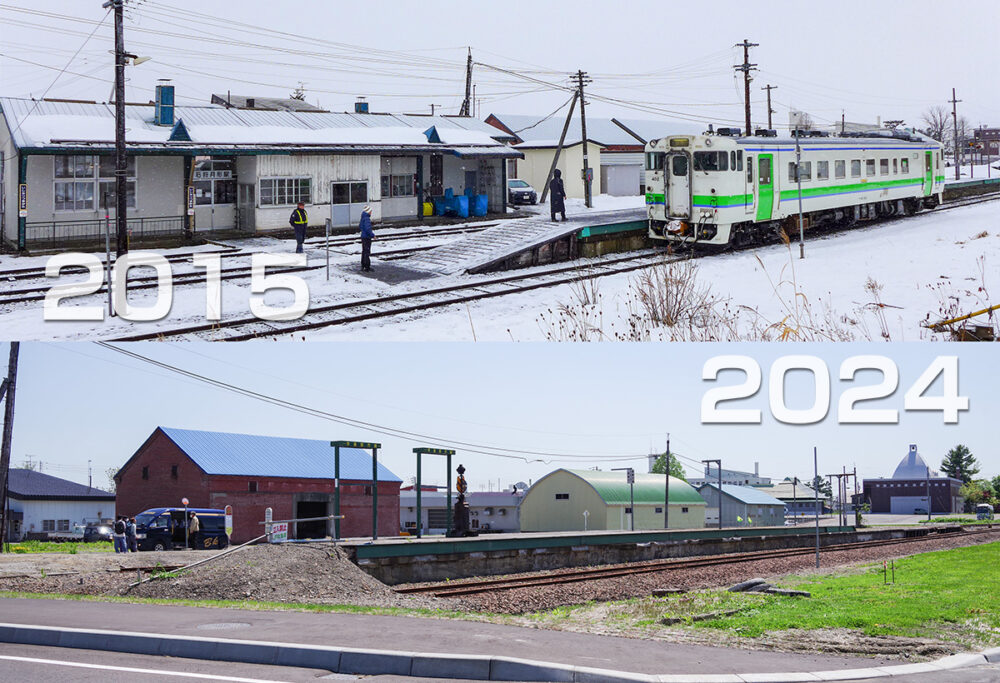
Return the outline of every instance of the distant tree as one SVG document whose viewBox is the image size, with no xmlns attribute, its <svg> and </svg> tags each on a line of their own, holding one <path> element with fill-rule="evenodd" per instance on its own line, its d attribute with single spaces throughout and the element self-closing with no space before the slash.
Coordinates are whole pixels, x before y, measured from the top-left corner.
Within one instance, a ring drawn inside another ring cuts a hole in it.
<svg viewBox="0 0 1000 683">
<path fill-rule="evenodd" d="M 965 445 L 959 444 L 950 450 L 942 462 L 941 471 L 945 474 L 956 479 L 960 479 L 965 483 L 971 482 L 976 474 L 980 472 L 977 460 Z"/>
<path fill-rule="evenodd" d="M 975 506 L 982 503 L 994 504 L 993 492 L 991 482 L 984 480 L 976 480 L 967 483 L 962 486 L 960 490 L 960 495 L 964 498 L 965 504 L 965 511 L 970 512 L 975 510 Z"/>
<path fill-rule="evenodd" d="M 109 467 L 105 472 L 107 479 L 108 483 L 106 489 L 111 493 L 116 493 L 116 483 L 114 477 L 118 473 L 119 469 L 118 467 Z"/>
<path fill-rule="evenodd" d="M 300 81 L 294 91 L 290 94 L 290 98 L 301 101 L 305 101 L 305 93 L 304 82 Z"/>
<path fill-rule="evenodd" d="M 832 487 L 829 481 L 820 476 L 816 476 L 812 481 L 810 485 L 812 488 L 819 491 L 821 497 L 832 498 Z"/>
<path fill-rule="evenodd" d="M 26 459 L 16 468 L 20 469 L 24 469 L 32 471 L 39 471 L 39 464 L 30 460 L 31 459 Z"/>
<path fill-rule="evenodd" d="M 687 481 L 685 471 L 678 459 L 674 454 L 670 454 L 669 473 L 671 477 Z M 657 458 L 650 472 L 657 474 L 664 474 L 666 467 L 666 454 L 662 454 Z"/>
<path fill-rule="evenodd" d="M 939 105 L 935 105 L 924 111 L 922 115 L 922 120 L 926 126 L 923 132 L 933 139 L 941 142 L 945 141 L 946 131 L 949 127 L 950 122 L 950 114 L 944 106 Z"/>
<path fill-rule="evenodd" d="M 996 476 L 991 480 L 991 484 L 993 489 L 994 494 L 994 498 L 1000 501 L 1000 476 Z"/>
</svg>

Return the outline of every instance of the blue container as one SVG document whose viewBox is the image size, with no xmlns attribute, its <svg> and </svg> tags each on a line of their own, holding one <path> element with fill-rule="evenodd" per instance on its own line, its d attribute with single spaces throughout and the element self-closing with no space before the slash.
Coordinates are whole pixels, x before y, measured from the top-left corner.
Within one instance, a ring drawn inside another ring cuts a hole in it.
<svg viewBox="0 0 1000 683">
<path fill-rule="evenodd" d="M 454 193 L 452 188 L 447 188 L 444 195 L 445 199 L 451 199 L 454 197 Z"/>
<path fill-rule="evenodd" d="M 470 214 L 470 204 L 468 196 L 461 196 L 459 197 L 455 197 L 453 201 L 456 215 L 463 218 L 468 218 Z"/>
<path fill-rule="evenodd" d="M 445 215 L 446 209 L 447 200 L 443 197 L 433 197 L 432 200 L 434 208 L 434 215 L 439 216 Z"/>
<path fill-rule="evenodd" d="M 473 216 L 479 217 L 486 216 L 488 212 L 488 195 L 481 194 L 473 197 L 472 200 L 472 207 L 471 212 Z"/>
</svg>

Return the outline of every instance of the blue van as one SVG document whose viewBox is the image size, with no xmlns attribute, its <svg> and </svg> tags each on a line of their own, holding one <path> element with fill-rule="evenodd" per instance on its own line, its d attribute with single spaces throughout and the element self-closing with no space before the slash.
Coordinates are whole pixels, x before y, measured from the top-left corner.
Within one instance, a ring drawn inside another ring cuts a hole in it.
<svg viewBox="0 0 1000 683">
<path fill-rule="evenodd" d="M 196 549 L 217 549 L 227 547 L 229 542 L 225 526 L 225 511 L 221 509 L 164 507 L 149 509 L 136 516 L 136 525 L 137 545 L 140 550 L 168 550 L 176 548 L 185 549 L 186 514 L 195 513 L 200 523 L 199 531 L 188 538 L 188 547 Z"/>
</svg>

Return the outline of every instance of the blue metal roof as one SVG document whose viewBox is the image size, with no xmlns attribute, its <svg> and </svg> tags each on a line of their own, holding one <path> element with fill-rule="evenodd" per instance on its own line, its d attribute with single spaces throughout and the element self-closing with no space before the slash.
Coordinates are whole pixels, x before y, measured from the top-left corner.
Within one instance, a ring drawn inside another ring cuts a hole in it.
<svg viewBox="0 0 1000 683">
<path fill-rule="evenodd" d="M 267 477 L 312 478 L 334 479 L 334 448 L 330 446 L 330 440 L 317 440 L 189 430 L 161 427 L 161 431 L 203 470 L 209 475 L 241 475 Z M 369 451 L 351 448 L 340 448 L 340 475 L 343 480 L 372 481 L 372 459 Z M 379 481 L 398 482 L 403 481 L 379 462 L 378 477 Z"/>
<path fill-rule="evenodd" d="M 115 495 L 106 491 L 27 469 L 10 469 L 8 476 L 8 493 L 10 497 L 19 499 L 74 500 L 115 500 Z"/>
<path fill-rule="evenodd" d="M 723 493 L 746 504 L 761 505 L 779 505 L 784 506 L 783 502 L 755 488 L 725 484 L 723 484 L 722 489 Z M 697 489 L 700 491 L 706 488 L 718 489 L 718 484 L 707 483 Z"/>
</svg>

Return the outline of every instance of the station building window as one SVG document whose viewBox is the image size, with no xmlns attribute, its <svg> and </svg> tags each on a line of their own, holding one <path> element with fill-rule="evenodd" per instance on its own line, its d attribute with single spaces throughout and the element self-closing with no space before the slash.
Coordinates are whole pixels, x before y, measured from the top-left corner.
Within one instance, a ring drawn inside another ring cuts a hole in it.
<svg viewBox="0 0 1000 683">
<path fill-rule="evenodd" d="M 42 531 L 45 532 L 55 531 L 55 520 L 43 520 L 42 525 Z"/>
<path fill-rule="evenodd" d="M 844 160 L 835 160 L 835 179 L 844 179 L 846 176 L 846 164 Z"/>
<path fill-rule="evenodd" d="M 851 177 L 856 178 L 861 177 L 861 160 L 851 160 Z"/>
<path fill-rule="evenodd" d="M 57 531 L 70 531 L 70 522 L 67 518 L 66 520 L 57 520 Z"/>
<path fill-rule="evenodd" d="M 400 175 L 381 175 L 382 198 L 412 197 L 416 195 L 416 176 L 413 174 L 404 174 Z"/>
<path fill-rule="evenodd" d="M 260 178 L 260 189 L 259 194 L 261 206 L 293 206 L 300 202 L 307 204 L 311 204 L 311 178 L 305 177 L 298 178 Z"/>
<path fill-rule="evenodd" d="M 248 481 L 248 492 L 252 492 L 254 493 L 258 492 L 258 483 L 257 481 L 251 480 L 252 481 Z"/>
<path fill-rule="evenodd" d="M 689 509 L 688 507 L 682 507 L 681 510 L 682 514 L 684 514 L 688 513 Z"/>
<path fill-rule="evenodd" d="M 58 155 L 53 158 L 53 181 L 54 211 L 88 211 L 105 206 L 103 196 L 107 195 L 109 205 L 116 206 L 115 158 L 108 156 L 74 155 Z M 127 157 L 127 206 L 133 209 L 136 205 L 136 166 L 135 157 Z"/>
<path fill-rule="evenodd" d="M 658 514 L 662 514 L 663 510 L 663 508 L 661 507 L 656 507 L 655 509 L 655 513 Z"/>
<path fill-rule="evenodd" d="M 331 185 L 331 204 L 338 205 L 364 203 L 368 202 L 368 188 L 366 182 L 338 182 Z"/>
<path fill-rule="evenodd" d="M 148 480 L 149 476 L 149 470 L 148 466 L 144 466 L 142 467 L 141 478 L 144 480 Z"/>
</svg>

